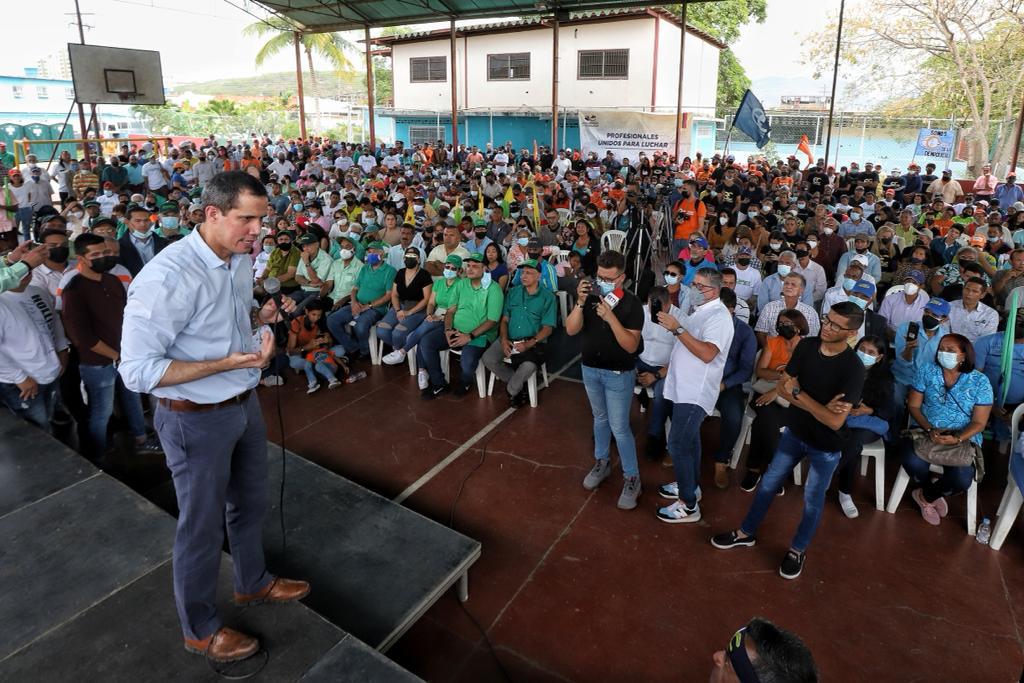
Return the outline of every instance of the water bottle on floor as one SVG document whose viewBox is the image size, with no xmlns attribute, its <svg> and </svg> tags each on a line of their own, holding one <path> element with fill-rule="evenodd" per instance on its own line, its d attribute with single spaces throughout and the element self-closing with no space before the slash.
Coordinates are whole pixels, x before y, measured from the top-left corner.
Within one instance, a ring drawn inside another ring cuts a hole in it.
<svg viewBox="0 0 1024 683">
<path fill-rule="evenodd" d="M 353 383 L 363 379 L 368 375 L 365 371 L 357 371 L 345 379 L 346 383 Z"/>
<path fill-rule="evenodd" d="M 989 543 L 991 532 L 991 524 L 988 517 L 984 517 L 976 532 L 976 541 L 981 544 L 988 545 Z"/>
</svg>

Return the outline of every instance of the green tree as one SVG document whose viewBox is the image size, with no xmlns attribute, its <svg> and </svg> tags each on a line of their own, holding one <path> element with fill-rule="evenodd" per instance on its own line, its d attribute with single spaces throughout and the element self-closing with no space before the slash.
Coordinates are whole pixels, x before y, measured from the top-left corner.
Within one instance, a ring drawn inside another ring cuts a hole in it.
<svg viewBox="0 0 1024 683">
<path fill-rule="evenodd" d="M 750 22 L 763 23 L 767 15 L 767 0 L 723 0 L 718 2 L 690 3 L 687 8 L 687 22 L 727 44 L 735 42 L 739 37 L 741 28 Z M 751 85 L 743 67 L 728 48 L 720 52 L 716 104 L 717 114 L 720 116 L 738 107 L 744 93 Z M 680 5 L 669 5 L 665 8 L 679 16 Z"/>
<path fill-rule="evenodd" d="M 320 94 L 319 84 L 314 65 L 314 55 L 327 61 L 339 72 L 349 71 L 352 66 L 345 52 L 357 50 L 353 43 L 338 33 L 300 33 L 300 42 L 307 61 L 315 103 L 315 110 L 318 129 L 322 128 L 322 117 L 319 104 Z M 292 49 L 296 27 L 282 19 L 274 17 L 264 21 L 254 22 L 243 29 L 243 36 L 263 39 L 267 39 L 256 55 L 254 64 L 258 67 L 271 57 L 286 49 Z"/>
</svg>

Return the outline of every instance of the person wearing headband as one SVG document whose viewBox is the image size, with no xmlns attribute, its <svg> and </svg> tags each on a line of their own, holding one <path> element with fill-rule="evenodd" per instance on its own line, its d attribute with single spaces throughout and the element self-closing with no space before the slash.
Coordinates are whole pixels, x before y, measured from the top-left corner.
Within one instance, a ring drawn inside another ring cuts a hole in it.
<svg viewBox="0 0 1024 683">
<path fill-rule="evenodd" d="M 714 666 L 710 678 L 711 683 L 767 683 L 771 681 L 790 683 L 816 683 L 819 677 L 811 652 L 797 636 L 763 619 L 756 617 L 734 634 L 725 649 L 713 653 Z"/>
</svg>

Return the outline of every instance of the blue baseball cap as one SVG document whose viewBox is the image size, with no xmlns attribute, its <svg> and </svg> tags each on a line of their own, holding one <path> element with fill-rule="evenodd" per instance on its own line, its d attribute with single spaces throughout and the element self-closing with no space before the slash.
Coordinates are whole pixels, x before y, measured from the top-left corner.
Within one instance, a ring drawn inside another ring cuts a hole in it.
<svg viewBox="0 0 1024 683">
<path fill-rule="evenodd" d="M 950 311 L 950 303 L 943 299 L 938 297 L 934 297 L 929 300 L 925 307 L 925 310 L 934 314 L 938 317 L 947 317 Z"/>
<path fill-rule="evenodd" d="M 874 296 L 876 289 L 874 284 L 866 280 L 858 280 L 854 286 L 850 291 L 850 295 L 857 294 L 862 295 L 870 299 Z"/>
<path fill-rule="evenodd" d="M 701 236 L 694 236 L 689 240 L 689 244 L 701 246 L 703 248 L 708 248 L 708 242 Z"/>
</svg>

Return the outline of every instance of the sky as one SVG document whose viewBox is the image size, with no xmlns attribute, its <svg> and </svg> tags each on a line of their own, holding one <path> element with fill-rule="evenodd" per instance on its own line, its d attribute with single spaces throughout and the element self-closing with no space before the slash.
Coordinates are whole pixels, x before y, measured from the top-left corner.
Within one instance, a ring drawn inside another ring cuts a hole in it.
<svg viewBox="0 0 1024 683">
<path fill-rule="evenodd" d="M 237 7 L 244 7 L 263 17 L 266 13 L 247 0 L 166 0 L 79 0 L 86 26 L 86 43 L 160 51 L 166 85 L 188 82 L 255 75 L 259 73 L 294 69 L 293 52 L 287 51 L 268 61 L 262 69 L 256 70 L 253 59 L 260 43 L 240 36 L 241 29 L 257 19 Z M 810 82 L 813 69 L 800 63 L 801 55 L 799 36 L 824 26 L 830 10 L 838 8 L 839 0 L 769 0 L 767 22 L 745 26 L 733 49 L 756 86 L 760 80 L 766 84 L 780 77 L 800 80 L 770 87 L 813 89 L 811 93 L 793 92 L 788 94 L 816 94 L 829 85 L 827 81 Z M 66 42 L 78 42 L 73 0 L 39 0 L 54 20 L 40 23 L 38 13 L 6 13 L 3 50 L 0 54 L 0 74 L 18 75 L 48 54 L 63 49 Z"/>
</svg>

